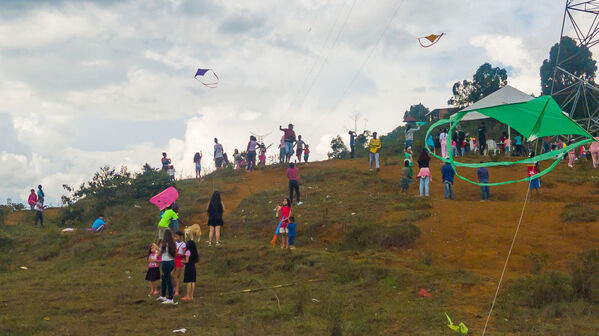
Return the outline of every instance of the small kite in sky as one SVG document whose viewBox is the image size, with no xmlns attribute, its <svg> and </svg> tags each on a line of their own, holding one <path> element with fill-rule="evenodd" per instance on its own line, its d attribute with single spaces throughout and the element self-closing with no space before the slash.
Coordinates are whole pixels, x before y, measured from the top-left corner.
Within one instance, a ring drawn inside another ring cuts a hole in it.
<svg viewBox="0 0 599 336">
<path fill-rule="evenodd" d="M 194 78 L 207 87 L 211 88 L 215 88 L 217 87 L 219 82 L 219 78 L 215 72 L 211 69 L 203 69 L 199 68 L 196 73 L 194 77 Z"/>
<path fill-rule="evenodd" d="M 442 33 L 439 35 L 432 34 L 424 37 L 420 37 L 419 36 L 418 41 L 422 47 L 427 48 L 432 46 L 438 42 L 445 33 Z M 424 44 L 423 42 L 424 39 Z"/>
</svg>

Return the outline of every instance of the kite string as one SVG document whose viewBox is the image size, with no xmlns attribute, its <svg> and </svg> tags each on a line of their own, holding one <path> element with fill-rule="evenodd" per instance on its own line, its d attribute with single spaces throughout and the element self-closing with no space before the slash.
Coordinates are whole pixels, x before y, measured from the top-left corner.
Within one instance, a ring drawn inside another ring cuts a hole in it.
<svg viewBox="0 0 599 336">
<path fill-rule="evenodd" d="M 530 187 L 528 187 L 526 195 L 519 220 L 511 244 L 507 257 L 505 261 L 501 275 L 498 284 L 492 303 L 492 304 L 487 317 L 482 334 L 484 336 L 492 313 L 495 305 L 505 272 L 507 268 L 512 251 L 519 231 L 529 196 L 530 192 Z"/>
</svg>

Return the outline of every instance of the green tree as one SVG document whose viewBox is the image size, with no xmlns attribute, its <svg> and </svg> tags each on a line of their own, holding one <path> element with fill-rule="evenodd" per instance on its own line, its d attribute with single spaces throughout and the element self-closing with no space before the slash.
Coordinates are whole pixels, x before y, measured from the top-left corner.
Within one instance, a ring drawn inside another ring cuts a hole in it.
<svg viewBox="0 0 599 336">
<path fill-rule="evenodd" d="M 426 121 L 427 119 L 426 115 L 431 111 L 426 107 L 420 103 L 419 104 L 410 106 L 410 107 L 404 114 L 404 120 L 405 122 L 410 115 L 413 118 L 417 121 Z"/>
<path fill-rule="evenodd" d="M 561 46 L 557 43 L 551 47 L 549 54 L 549 59 L 545 59 L 540 68 L 541 83 L 542 95 L 550 95 L 553 87 L 554 98 L 563 109 L 569 111 L 572 106 L 564 106 L 564 102 L 568 97 L 571 92 L 570 90 L 560 91 L 577 82 L 573 77 L 562 71 L 555 71 L 555 78 L 554 75 L 554 69 L 557 59 L 559 50 L 560 67 L 566 71 L 580 78 L 593 84 L 597 70 L 596 61 L 592 59 L 592 52 L 585 46 L 578 46 L 575 40 L 566 36 L 561 39 Z M 575 117 L 580 117 L 584 115 L 583 103 L 579 103 L 575 112 Z"/>
<path fill-rule="evenodd" d="M 327 154 L 329 159 L 344 159 L 348 157 L 349 153 L 349 151 L 342 139 L 341 136 L 337 135 L 338 136 L 332 139 L 330 144 L 332 151 Z"/>
<path fill-rule="evenodd" d="M 472 81 L 464 80 L 463 81 L 454 83 L 452 90 L 453 96 L 448 100 L 448 104 L 454 106 L 462 108 L 467 106 L 485 97 L 499 89 L 507 85 L 507 72 L 504 68 L 494 67 L 488 63 L 484 63 L 479 67 L 474 75 Z"/>
</svg>

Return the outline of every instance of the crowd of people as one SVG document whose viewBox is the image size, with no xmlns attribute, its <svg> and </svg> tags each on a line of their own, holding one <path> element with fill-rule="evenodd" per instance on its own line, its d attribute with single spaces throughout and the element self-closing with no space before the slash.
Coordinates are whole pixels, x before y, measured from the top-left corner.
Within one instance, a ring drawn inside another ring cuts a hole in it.
<svg viewBox="0 0 599 336">
<path fill-rule="evenodd" d="M 251 135 L 245 149 L 241 151 L 237 148 L 234 149 L 233 156 L 233 161 L 230 161 L 228 156 L 218 138 L 214 138 L 214 147 L 213 156 L 216 170 L 231 166 L 235 169 L 244 169 L 248 171 L 252 171 L 258 167 L 265 167 L 267 164 L 267 151 L 273 144 L 266 145 L 262 142 L 259 142 L 256 136 Z M 282 164 L 294 162 L 298 164 L 302 162 L 308 163 L 310 155 L 310 146 L 303 140 L 302 135 L 296 135 L 293 124 L 289 124 L 287 128 L 278 127 L 284 133 L 280 139 L 279 150 L 278 163 Z M 161 163 L 162 167 L 162 171 L 166 172 L 173 181 L 177 178 L 175 175 L 176 171 L 171 159 L 167 157 L 167 153 L 162 153 Z M 195 174 L 195 178 L 201 179 L 202 175 L 202 166 L 203 152 L 195 152 L 193 159 Z"/>
</svg>

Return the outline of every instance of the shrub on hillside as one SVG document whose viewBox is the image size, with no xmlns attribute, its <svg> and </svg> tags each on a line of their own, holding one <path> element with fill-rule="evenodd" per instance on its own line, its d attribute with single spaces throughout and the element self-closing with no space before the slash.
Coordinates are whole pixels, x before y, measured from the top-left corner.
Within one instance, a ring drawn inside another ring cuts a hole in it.
<svg viewBox="0 0 599 336">
<path fill-rule="evenodd" d="M 599 302 L 599 256 L 596 250 L 591 250 L 579 254 L 578 258 L 571 264 L 572 272 L 572 286 L 576 294 L 583 299 Z"/>
<path fill-rule="evenodd" d="M 571 203 L 567 204 L 561 214 L 561 219 L 565 222 L 591 222 L 596 221 L 599 216 L 598 211 L 583 204 L 579 203 Z"/>
<path fill-rule="evenodd" d="M 568 274 L 560 272 L 553 272 L 549 273 L 544 273 L 515 280 L 510 287 L 510 291 L 515 301 L 519 304 L 536 308 L 540 308 L 544 306 L 561 302 L 571 301 L 574 297 L 574 290 L 571 285 L 572 279 Z"/>
<path fill-rule="evenodd" d="M 407 223 L 396 226 L 366 225 L 361 225 L 349 231 L 339 243 L 339 248 L 346 250 L 360 250 L 370 248 L 400 248 L 405 247 L 411 244 L 420 236 L 421 232 L 419 227 L 411 223 Z"/>
</svg>

